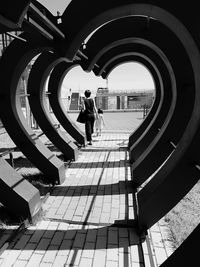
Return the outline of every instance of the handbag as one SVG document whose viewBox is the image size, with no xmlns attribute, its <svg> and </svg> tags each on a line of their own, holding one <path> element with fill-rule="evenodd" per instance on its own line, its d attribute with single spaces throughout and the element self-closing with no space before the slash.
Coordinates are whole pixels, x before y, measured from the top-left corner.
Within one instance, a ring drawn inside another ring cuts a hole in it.
<svg viewBox="0 0 200 267">
<path fill-rule="evenodd" d="M 77 118 L 77 122 L 81 123 L 85 123 L 86 121 L 86 115 L 85 110 L 81 109 Z"/>
</svg>

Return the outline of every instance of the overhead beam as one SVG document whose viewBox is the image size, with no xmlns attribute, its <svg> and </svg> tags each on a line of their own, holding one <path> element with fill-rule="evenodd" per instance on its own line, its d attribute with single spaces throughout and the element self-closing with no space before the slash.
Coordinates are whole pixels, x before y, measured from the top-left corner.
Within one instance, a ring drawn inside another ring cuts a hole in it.
<svg viewBox="0 0 200 267">
<path fill-rule="evenodd" d="M 51 31 L 53 35 L 59 38 L 64 39 L 65 39 L 65 36 L 63 32 L 52 22 L 37 8 L 31 3 L 29 7 L 28 14 L 28 18 L 27 18 L 29 21 L 29 17 L 30 17 L 38 22 L 38 21 L 47 27 L 47 29 Z M 32 17 L 33 15 L 33 18 Z"/>
<path fill-rule="evenodd" d="M 7 35 L 14 38 L 22 41 L 27 42 L 27 40 L 18 36 L 15 34 L 7 32 L 6 35 Z"/>
<path fill-rule="evenodd" d="M 31 18 L 27 18 L 29 19 L 25 19 L 24 26 L 25 30 L 28 26 L 29 30 L 31 28 L 35 30 L 41 34 L 46 38 L 49 40 L 53 40 L 53 35 L 48 31 L 44 29 L 44 28 Z"/>
<path fill-rule="evenodd" d="M 0 14 L 0 24 L 1 24 L 7 28 L 10 29 L 14 29 L 12 30 L 19 28 L 19 25 L 18 25 L 10 20 L 6 18 Z"/>
</svg>

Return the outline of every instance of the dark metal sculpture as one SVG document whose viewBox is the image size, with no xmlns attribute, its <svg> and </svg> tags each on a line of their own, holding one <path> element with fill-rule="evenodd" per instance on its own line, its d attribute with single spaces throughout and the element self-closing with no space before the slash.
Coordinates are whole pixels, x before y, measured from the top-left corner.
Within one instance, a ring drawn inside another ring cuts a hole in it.
<svg viewBox="0 0 200 267">
<path fill-rule="evenodd" d="M 160 219 L 176 205 L 199 180 L 199 161 L 200 111 L 199 107 L 200 99 L 200 81 L 199 77 L 200 67 L 200 35 L 198 27 L 198 4 L 193 0 L 190 6 L 186 3 L 173 2 L 149 1 L 141 1 L 123 0 L 109 1 L 103 0 L 99 2 L 88 0 L 84 1 L 72 0 L 61 17 L 62 22 L 58 26 L 56 17 L 52 16 L 48 10 L 37 2 L 21 1 L 20 5 L 15 4 L 16 8 L 9 17 L 8 2 L 3 1 L 0 5 L 3 11 L 0 17 L 0 27 L 1 33 L 15 29 L 30 32 L 38 37 L 37 42 L 28 40 L 26 45 L 20 46 L 17 41 L 9 48 L 0 61 L 1 74 L 5 72 L 5 78 L 0 76 L 1 115 L 7 131 L 16 143 L 27 155 L 34 162 L 39 166 L 39 162 L 35 158 L 39 152 L 31 142 L 37 144 L 42 163 L 46 164 L 47 173 L 51 172 L 52 165 L 57 178 L 61 176 L 60 183 L 64 178 L 62 164 L 48 154 L 46 148 L 42 147 L 36 137 L 25 124 L 19 109 L 19 102 L 17 98 L 17 83 L 21 73 L 29 61 L 38 53 L 51 50 L 57 58 L 65 57 L 66 63 L 59 63 L 52 72 L 48 92 L 55 90 L 57 99 L 59 89 L 63 76 L 55 77 L 60 68 L 63 74 L 74 64 L 78 63 L 83 69 L 105 77 L 112 68 L 138 54 L 138 62 L 142 61 L 145 56 L 153 62 L 148 68 L 155 65 L 157 72 L 154 79 L 159 81 L 156 87 L 159 97 L 142 126 L 134 133 L 130 135 L 129 146 L 132 165 L 133 181 L 137 187 L 150 179 L 137 194 L 138 210 L 137 226 L 139 231 L 144 232 Z M 191 256 L 193 260 L 198 260 L 198 255 L 194 253 L 196 245 L 194 243 L 199 235 L 199 225 L 195 230 L 173 255 L 160 266 L 187 266 L 187 254 Z M 70 133 L 75 140 L 84 143 L 82 136 L 77 134 L 77 130 L 64 115 L 59 100 L 55 102 L 50 98 L 54 110 L 63 126 L 66 120 L 71 129 Z M 15 135 L 10 123 L 8 119 L 15 125 Z M 27 151 L 27 147 L 32 149 L 32 157 Z M 144 49 L 151 50 L 147 55 Z M 105 39 L 103 33 L 109 32 Z M 46 18 L 41 12 L 46 11 Z M 58 80 L 53 84 L 53 79 Z M 121 57 L 123 53 L 129 53 Z M 24 52 L 20 47 L 24 47 Z M 12 60 L 13 64 L 9 65 Z"/>
<path fill-rule="evenodd" d="M 1 117 L 4 126 L 16 145 L 31 162 L 40 169 L 50 182 L 55 183 L 62 183 L 65 178 L 65 170 L 64 163 L 60 160 L 48 149 L 47 149 L 27 123 L 22 111 L 18 92 L 19 88 L 17 85 L 22 73 L 27 65 L 35 55 L 42 51 L 42 48 L 37 48 L 37 44 L 33 43 L 30 43 L 27 37 L 27 42 L 22 42 L 18 40 L 13 41 L 6 50 L 3 55 L 0 62 L 0 70 L 6 74 L 0 76 L 0 82 L 2 85 L 0 89 L 1 96 Z M 49 47 L 44 47 L 43 50 L 49 50 Z M 13 64 L 9 64 L 11 60 Z"/>
<path fill-rule="evenodd" d="M 55 115 L 57 119 L 62 126 L 76 141 L 80 146 L 85 146 L 86 139 L 85 137 L 85 133 L 83 133 L 79 127 L 70 119 L 66 111 L 66 107 L 64 107 L 60 97 L 61 93 L 61 88 L 62 82 L 64 78 L 67 74 L 70 69 L 77 65 L 77 63 L 71 63 L 64 61 L 56 65 L 52 71 L 49 80 L 48 87 L 49 99 L 53 112 Z"/>
<path fill-rule="evenodd" d="M 28 85 L 27 92 L 29 95 L 29 99 L 30 107 L 32 111 L 33 115 L 40 127 L 52 143 L 63 153 L 65 160 L 76 160 L 78 156 L 78 148 L 75 144 L 75 140 L 66 132 L 57 127 L 57 122 L 53 118 L 51 114 L 47 105 L 47 101 L 45 92 L 45 88 L 47 81 L 48 77 L 55 66 L 64 60 L 63 58 L 58 59 L 53 53 L 48 52 L 44 52 L 38 57 L 32 66 L 28 81 Z"/>
</svg>

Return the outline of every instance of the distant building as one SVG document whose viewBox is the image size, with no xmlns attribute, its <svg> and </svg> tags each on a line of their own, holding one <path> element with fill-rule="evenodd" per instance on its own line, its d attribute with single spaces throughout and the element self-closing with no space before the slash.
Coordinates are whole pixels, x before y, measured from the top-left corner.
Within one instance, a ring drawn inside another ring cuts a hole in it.
<svg viewBox="0 0 200 267">
<path fill-rule="evenodd" d="M 144 109 L 149 109 L 152 105 L 154 101 L 155 95 L 155 90 L 145 90 L 141 91 L 131 90 L 121 90 L 111 91 L 110 92 L 108 88 L 98 88 L 96 93 L 95 100 L 97 108 L 100 108 L 104 110 L 129 110 L 135 109 L 133 110 L 141 109 L 146 108 Z M 68 109 L 69 111 L 78 110 L 81 100 L 82 96 L 77 92 L 72 92 L 66 101 L 70 102 L 68 104 L 69 108 Z"/>
<path fill-rule="evenodd" d="M 96 104 L 98 108 L 102 108 L 103 110 L 128 109 L 140 109 L 144 107 L 149 108 L 152 106 L 155 96 L 155 91 L 153 90 L 145 90 L 141 91 L 131 90 L 123 90 L 109 91 L 108 88 L 99 88 L 97 89 L 96 100 Z"/>
</svg>

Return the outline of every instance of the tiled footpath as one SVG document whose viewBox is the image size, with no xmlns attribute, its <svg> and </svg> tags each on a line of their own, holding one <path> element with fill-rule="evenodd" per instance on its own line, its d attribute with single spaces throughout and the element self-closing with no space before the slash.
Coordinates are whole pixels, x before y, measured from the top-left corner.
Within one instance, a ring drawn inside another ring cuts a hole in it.
<svg viewBox="0 0 200 267">
<path fill-rule="evenodd" d="M 135 218 L 134 211 L 135 195 L 129 183 L 131 176 L 129 166 L 127 146 L 128 138 L 129 134 L 120 133 L 103 133 L 102 136 L 94 137 L 94 144 L 81 149 L 77 162 L 72 162 L 66 171 L 66 180 L 62 185 L 56 186 L 43 205 L 43 214 L 41 219 L 33 226 L 29 226 L 25 231 L 21 232 L 4 252 L 0 256 L 0 266 L 6 267 L 11 266 L 21 266 L 34 267 L 38 266 L 51 267 L 71 266 L 88 267 L 93 266 L 98 267 L 148 267 L 159 266 L 166 258 L 170 253 L 166 248 L 164 241 L 165 238 L 161 235 L 160 226 L 156 225 L 149 231 L 149 235 L 145 242 L 141 242 L 141 238 L 137 235 L 136 230 L 132 227 L 126 227 L 126 222 Z"/>
</svg>

